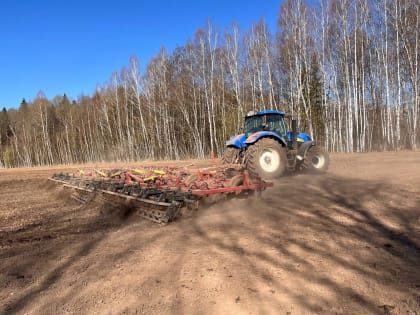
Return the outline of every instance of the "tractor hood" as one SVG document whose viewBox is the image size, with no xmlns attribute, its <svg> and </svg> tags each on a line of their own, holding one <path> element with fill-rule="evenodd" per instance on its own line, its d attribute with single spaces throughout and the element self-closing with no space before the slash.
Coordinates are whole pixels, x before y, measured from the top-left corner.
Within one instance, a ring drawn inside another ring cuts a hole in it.
<svg viewBox="0 0 420 315">
<path fill-rule="evenodd" d="M 246 136 L 244 133 L 236 136 L 232 136 L 226 143 L 226 146 L 229 147 L 233 146 L 234 147 L 241 148 L 246 147 L 245 140 L 246 142 Z"/>
<path fill-rule="evenodd" d="M 279 134 L 271 131 L 259 131 L 250 135 L 245 141 L 246 145 L 249 145 L 254 143 L 258 141 L 259 139 L 267 137 L 267 138 L 271 138 L 275 139 L 280 142 L 284 145 L 286 145 L 285 140 L 282 135 Z"/>
</svg>

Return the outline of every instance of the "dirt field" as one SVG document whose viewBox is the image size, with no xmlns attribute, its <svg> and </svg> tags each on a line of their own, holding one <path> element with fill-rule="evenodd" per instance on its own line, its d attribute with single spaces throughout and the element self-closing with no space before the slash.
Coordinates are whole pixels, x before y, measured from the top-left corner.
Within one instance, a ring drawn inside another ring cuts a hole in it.
<svg viewBox="0 0 420 315">
<path fill-rule="evenodd" d="M 345 155 L 333 155 L 329 173 L 324 176 L 299 175 L 286 177 L 275 182 L 275 187 L 264 192 L 261 198 L 234 200 L 216 204 L 184 216 L 173 224 L 162 226 L 98 203 L 81 205 L 71 199 L 59 188 L 45 180 L 55 169 L 32 169 L 0 170 L 0 314 L 291 314 L 420 314 L 420 152 L 401 152 Z"/>
</svg>

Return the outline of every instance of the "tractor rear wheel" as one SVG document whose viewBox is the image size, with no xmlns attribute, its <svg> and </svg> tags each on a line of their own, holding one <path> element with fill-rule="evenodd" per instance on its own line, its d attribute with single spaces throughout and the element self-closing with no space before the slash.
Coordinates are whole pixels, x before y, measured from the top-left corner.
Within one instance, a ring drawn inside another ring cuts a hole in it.
<svg viewBox="0 0 420 315">
<path fill-rule="evenodd" d="M 273 139 L 267 138 L 263 138 L 252 145 L 248 147 L 246 167 L 249 173 L 252 178 L 272 179 L 280 177 L 286 171 L 287 159 L 285 148 L 280 143 Z"/>
<path fill-rule="evenodd" d="M 330 160 L 328 154 L 322 147 L 318 146 L 313 146 L 309 148 L 304 161 L 304 167 L 310 171 L 314 173 L 318 173 L 320 174 L 325 173 L 328 169 Z"/>
<path fill-rule="evenodd" d="M 223 164 L 236 164 L 239 156 L 239 149 L 235 147 L 226 147 L 222 159 Z"/>
</svg>

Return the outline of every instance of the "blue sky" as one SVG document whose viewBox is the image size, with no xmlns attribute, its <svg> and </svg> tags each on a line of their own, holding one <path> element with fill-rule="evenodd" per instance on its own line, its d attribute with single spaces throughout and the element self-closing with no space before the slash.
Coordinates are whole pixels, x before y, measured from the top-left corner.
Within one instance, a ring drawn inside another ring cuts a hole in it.
<svg viewBox="0 0 420 315">
<path fill-rule="evenodd" d="M 271 30 L 275 30 L 276 23 L 281 0 L 261 0 L 257 1 L 245 0 L 147 1 L 124 0 L 106 1 L 74 0 L 70 1 L 34 0 L 3 0 L 0 7 L 0 108 L 18 108 L 23 96 L 28 101 L 32 101 L 40 89 L 50 99 L 57 95 L 66 94 L 75 100 L 80 94 L 91 95 L 98 84 L 107 82 L 113 71 L 118 71 L 127 64 L 130 56 L 136 55 L 143 70 L 152 56 L 156 55 L 162 45 L 171 50 L 191 39 L 198 28 L 206 25 L 208 18 L 212 21 L 217 30 L 222 31 L 231 25 L 232 21 L 238 22 L 241 30 L 248 30 L 251 24 L 264 17 Z"/>
</svg>

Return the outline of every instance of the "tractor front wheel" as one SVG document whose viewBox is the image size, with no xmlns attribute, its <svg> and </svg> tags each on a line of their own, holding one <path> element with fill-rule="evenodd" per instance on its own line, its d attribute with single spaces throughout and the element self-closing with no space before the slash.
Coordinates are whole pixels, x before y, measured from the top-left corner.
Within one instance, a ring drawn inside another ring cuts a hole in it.
<svg viewBox="0 0 420 315">
<path fill-rule="evenodd" d="M 321 147 L 317 146 L 314 146 L 310 147 L 306 155 L 304 162 L 304 167 L 310 171 L 314 173 L 318 173 L 321 174 L 325 173 L 328 169 L 330 160 L 329 157 L 328 153 Z"/>
<path fill-rule="evenodd" d="M 286 171 L 287 159 L 285 148 L 280 143 L 273 139 L 267 138 L 263 138 L 252 145 L 248 147 L 246 167 L 249 173 L 252 178 L 273 179 L 280 177 Z"/>
</svg>

